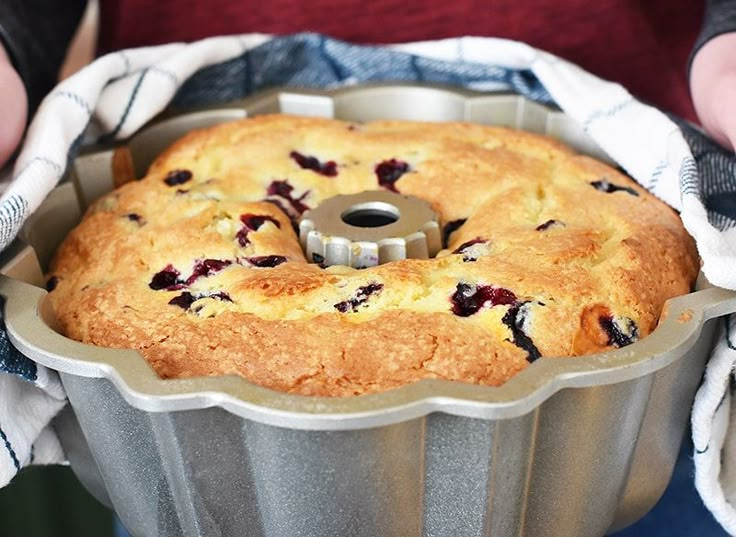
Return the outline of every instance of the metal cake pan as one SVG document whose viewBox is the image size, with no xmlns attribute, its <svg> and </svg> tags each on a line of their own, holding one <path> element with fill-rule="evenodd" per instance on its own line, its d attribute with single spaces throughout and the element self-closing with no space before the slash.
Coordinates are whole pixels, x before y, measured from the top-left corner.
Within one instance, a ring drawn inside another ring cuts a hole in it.
<svg viewBox="0 0 736 537">
<path fill-rule="evenodd" d="M 388 119 L 461 120 L 512 126 L 554 135 L 581 151 L 608 160 L 577 124 L 563 114 L 512 95 L 492 95 L 424 86 L 351 87 L 331 92 L 276 90 L 232 105 L 171 117 L 146 128 L 124 146 L 93 151 L 75 159 L 71 181 L 56 189 L 25 226 L 21 243 L 5 255 L 0 294 L 6 298 L 5 319 L 12 342 L 32 359 L 59 372 L 71 404 L 55 423 L 76 475 L 99 500 L 115 509 L 133 536 L 247 535 L 252 536 L 599 536 L 635 522 L 656 503 L 669 481 L 712 341 L 716 317 L 736 311 L 736 292 L 708 287 L 668 302 L 661 324 L 650 336 L 630 346 L 602 354 L 573 358 L 541 358 L 501 387 L 494 388 L 429 379 L 385 393 L 345 398 L 316 398 L 279 393 L 234 377 L 161 380 L 137 352 L 91 347 L 58 335 L 40 272 L 88 204 L 125 177 L 142 176 L 149 162 L 174 139 L 190 129 L 249 115 L 275 111 L 355 120 Z"/>
</svg>

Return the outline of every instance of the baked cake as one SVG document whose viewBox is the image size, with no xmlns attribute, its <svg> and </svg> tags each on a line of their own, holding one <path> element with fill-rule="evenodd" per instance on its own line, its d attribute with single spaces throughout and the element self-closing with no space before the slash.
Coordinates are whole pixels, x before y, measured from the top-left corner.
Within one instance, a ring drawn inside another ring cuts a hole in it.
<svg viewBox="0 0 736 537">
<path fill-rule="evenodd" d="M 50 298 L 66 336 L 98 346 L 138 349 L 162 378 L 234 374 L 275 390 L 308 395 L 341 396 L 383 391 L 428 377 L 497 386 L 539 358 L 584 355 L 630 344 L 654 330 L 666 299 L 690 292 L 699 267 L 695 246 L 675 213 L 618 170 L 574 151 L 554 139 L 513 129 L 472 124 L 383 121 L 359 125 L 328 119 L 273 115 L 232 122 L 188 134 L 159 156 L 142 180 L 130 182 L 97 201 L 59 249 L 49 271 Z M 428 201 L 439 216 L 446 246 L 434 259 L 398 261 L 362 270 L 339 266 L 325 268 L 304 256 L 294 227 L 303 213 L 331 196 L 385 188 Z"/>
</svg>

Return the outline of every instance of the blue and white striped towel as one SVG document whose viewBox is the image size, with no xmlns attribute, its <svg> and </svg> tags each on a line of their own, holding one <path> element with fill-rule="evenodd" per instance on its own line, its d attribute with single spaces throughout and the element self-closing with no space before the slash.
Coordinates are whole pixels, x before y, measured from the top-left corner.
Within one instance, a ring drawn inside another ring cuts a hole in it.
<svg viewBox="0 0 736 537">
<path fill-rule="evenodd" d="M 510 89 L 536 101 L 555 104 L 579 122 L 598 144 L 643 186 L 681 212 L 684 223 L 697 242 L 707 278 L 719 287 L 736 288 L 736 159 L 691 126 L 639 102 L 618 84 L 606 82 L 559 58 L 514 41 L 469 37 L 382 47 L 356 46 L 309 33 L 277 38 L 253 34 L 131 50 L 106 55 L 56 87 L 39 108 L 0 202 L 0 249 L 11 243 L 23 223 L 60 179 L 70 156 L 91 131 L 101 132 L 103 138 L 126 138 L 169 104 L 184 106 L 229 101 L 272 86 L 329 87 L 372 81 L 419 81 L 443 83 L 482 90 Z M 64 403 L 63 392 L 55 373 L 34 364 L 14 351 L 0 330 L 0 406 L 0 487 L 6 484 L 24 465 L 63 460 L 58 442 L 45 426 Z M 706 380 L 698 395 L 693 416 L 697 485 L 706 504 L 729 532 L 736 534 L 736 512 L 728 498 L 736 500 L 736 476 L 728 466 L 721 472 L 721 454 L 730 455 L 724 460 L 736 463 L 736 434 L 728 422 L 732 419 L 729 384 L 736 359 L 736 346 L 732 343 L 733 319 L 728 320 L 709 364 Z"/>
</svg>

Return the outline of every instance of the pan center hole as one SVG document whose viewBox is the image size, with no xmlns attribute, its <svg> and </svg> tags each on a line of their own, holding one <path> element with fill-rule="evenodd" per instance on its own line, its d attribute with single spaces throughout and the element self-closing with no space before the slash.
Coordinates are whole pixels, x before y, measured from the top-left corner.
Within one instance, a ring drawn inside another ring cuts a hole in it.
<svg viewBox="0 0 736 537">
<path fill-rule="evenodd" d="M 382 227 L 393 223 L 399 220 L 400 216 L 399 209 L 393 205 L 383 202 L 367 202 L 354 205 L 343 212 L 340 216 L 342 221 L 347 224 L 355 227 L 370 228 Z"/>
</svg>

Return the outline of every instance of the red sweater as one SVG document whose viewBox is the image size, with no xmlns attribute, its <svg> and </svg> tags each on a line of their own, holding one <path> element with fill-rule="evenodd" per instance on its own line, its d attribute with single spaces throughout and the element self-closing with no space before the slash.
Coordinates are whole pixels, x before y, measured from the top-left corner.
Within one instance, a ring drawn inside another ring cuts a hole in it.
<svg viewBox="0 0 736 537">
<path fill-rule="evenodd" d="M 467 35 L 502 37 L 521 40 L 570 60 L 604 78 L 620 82 L 640 98 L 689 119 L 695 118 L 689 96 L 686 77 L 687 60 L 700 28 L 704 3 L 698 0 L 566 0 L 555 2 L 536 0 L 269 0 L 260 2 L 225 0 L 102 0 L 101 6 L 100 52 L 127 47 L 193 40 L 213 35 L 252 32 L 283 34 L 304 31 L 318 32 L 356 43 L 392 43 Z"/>
</svg>

